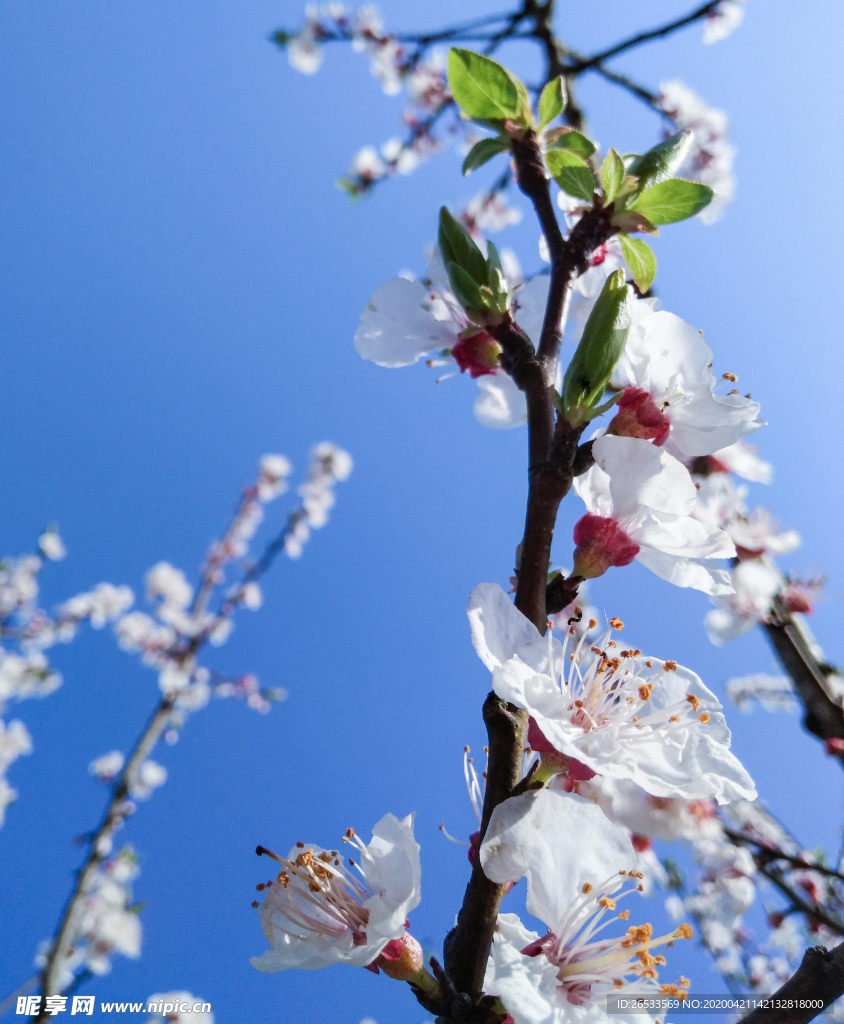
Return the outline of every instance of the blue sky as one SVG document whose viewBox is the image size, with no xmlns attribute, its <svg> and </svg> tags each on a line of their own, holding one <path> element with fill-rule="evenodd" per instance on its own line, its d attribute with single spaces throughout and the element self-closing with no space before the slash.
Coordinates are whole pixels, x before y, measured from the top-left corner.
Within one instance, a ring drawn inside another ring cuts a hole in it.
<svg viewBox="0 0 844 1024">
<path fill-rule="evenodd" d="M 312 443 L 329 438 L 351 451 L 357 465 L 327 526 L 298 563 L 280 562 L 266 583 L 264 609 L 241 617 L 232 640 L 205 660 L 220 671 L 250 671 L 291 695 L 265 719 L 230 701 L 213 704 L 190 722 L 180 743 L 157 754 L 171 778 L 122 834 L 143 856 L 135 896 L 144 903 L 145 952 L 89 986 L 102 999 L 135 999 L 183 987 L 212 1002 L 218 1020 L 402 1024 L 426 1017 L 394 982 L 352 969 L 261 977 L 247 962 L 265 947 L 250 900 L 263 873 L 252 852 L 256 843 L 284 848 L 299 838 L 331 845 L 351 823 L 363 834 L 386 811 L 415 812 L 423 856 L 423 902 L 413 916 L 414 933 L 438 948 L 459 903 L 469 865 L 436 831 L 440 821 L 459 834 L 474 827 L 460 772 L 461 747 L 484 742 L 479 710 L 489 679 L 470 646 L 464 613 L 468 593 L 479 580 L 507 581 L 524 511 L 524 432 L 487 433 L 471 418 L 472 383 L 456 378 L 437 388 L 426 368 L 389 372 L 360 361 L 350 344 L 359 313 L 377 286 L 405 266 L 421 271 L 440 205 L 466 201 L 495 171 L 462 180 L 456 155 L 447 154 L 353 207 L 332 184 L 358 147 L 394 136 L 402 100 L 384 97 L 361 57 L 337 47 L 314 78 L 298 76 L 266 38 L 272 29 L 300 22 L 299 4 L 210 0 L 44 3 L 0 3 L 2 165 L 0 258 L 2 551 L 28 551 L 45 523 L 57 522 L 71 554 L 43 580 L 48 607 L 104 579 L 142 590 L 143 573 L 162 558 L 193 573 L 263 452 L 284 451 L 301 471 Z M 652 86 L 676 76 L 731 116 L 740 189 L 717 225 L 682 224 L 656 241 L 664 306 L 705 330 L 720 369 L 736 372 L 771 424 L 756 437 L 778 472 L 775 485 L 752 492 L 805 540 L 784 568 L 824 569 L 830 582 L 814 628 L 835 661 L 844 555 L 838 521 L 842 425 L 834 384 L 840 364 L 841 76 L 838 48 L 844 14 L 834 0 L 820 0 L 797 15 L 790 6 L 750 2 L 745 24 L 729 41 L 704 49 L 698 27 L 618 60 L 615 66 Z M 51 655 L 66 680 L 58 693 L 19 707 L 36 749 L 9 772 L 19 796 L 0 832 L 3 995 L 29 975 L 36 944 L 51 933 L 80 855 L 71 838 L 94 826 L 105 795 L 85 770 L 93 756 L 129 745 L 157 698 L 156 676 L 122 653 L 106 631 L 86 634 Z M 730 676 L 776 669 L 761 634 L 716 651 L 701 630 L 708 599 L 668 587 L 637 565 L 611 572 L 593 588 L 595 604 L 623 618 L 637 646 L 693 667 L 716 692 Z M 735 748 L 770 805 L 808 845 L 836 845 L 842 804 L 842 775 L 791 717 L 731 711 Z M 563 6 L 559 30 L 587 52 L 686 8 L 677 2 L 604 0 Z M 580 92 L 595 138 L 624 152 L 657 140 L 656 116 L 598 79 L 586 79 Z M 390 28 L 437 27 L 454 15 L 453 3 L 382 3 Z M 525 219 L 496 239 L 515 248 L 527 269 L 538 269 L 535 228 L 524 201 Z M 683 968 L 700 992 L 719 986 L 704 957 L 689 949 Z M 564 564 L 579 503 L 573 497 L 562 510 L 555 557 Z M 511 59 L 527 75 L 535 56 L 518 48 Z M 460 5 L 460 18 L 492 10 L 475 0 Z"/>
</svg>

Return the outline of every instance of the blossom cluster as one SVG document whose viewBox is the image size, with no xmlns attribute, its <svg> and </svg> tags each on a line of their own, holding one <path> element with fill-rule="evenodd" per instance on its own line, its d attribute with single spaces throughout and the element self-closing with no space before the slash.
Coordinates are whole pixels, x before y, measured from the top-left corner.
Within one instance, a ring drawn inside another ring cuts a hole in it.
<svg viewBox="0 0 844 1024">
<path fill-rule="evenodd" d="M 133 906 L 131 884 L 140 874 L 135 852 L 127 845 L 112 857 L 99 864 L 87 879 L 74 910 L 74 940 L 62 961 L 58 982 L 58 991 L 67 990 L 82 971 L 101 976 L 111 971 L 111 957 L 117 954 L 131 958 L 140 957 L 142 930 L 137 906 Z M 35 965 L 44 967 L 51 948 L 51 942 L 43 942 L 38 952 Z"/>
</svg>

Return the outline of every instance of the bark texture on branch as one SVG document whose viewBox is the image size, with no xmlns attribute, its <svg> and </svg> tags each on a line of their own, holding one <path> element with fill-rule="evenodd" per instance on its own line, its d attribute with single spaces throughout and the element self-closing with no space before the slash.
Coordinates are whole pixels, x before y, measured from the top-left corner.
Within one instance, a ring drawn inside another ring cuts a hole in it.
<svg viewBox="0 0 844 1024">
<path fill-rule="evenodd" d="M 827 676 L 833 673 L 832 667 L 823 663 L 815 656 L 807 639 L 793 618 L 785 608 L 781 599 L 777 598 L 768 622 L 764 624 L 764 628 L 782 666 L 793 682 L 796 693 L 804 709 L 803 723 L 805 728 L 824 742 L 838 740 L 844 742 L 844 710 L 829 698 L 827 691 Z M 844 766 L 844 751 L 836 751 L 832 752 Z"/>
<path fill-rule="evenodd" d="M 742 1019 L 739 1024 L 804 1024 L 821 1013 L 823 1009 L 795 1006 L 790 1004 L 822 1000 L 824 1009 L 844 993 L 844 943 L 831 951 L 822 946 L 812 947 L 805 952 L 800 966 L 794 975 L 770 997 L 770 1008 L 756 1009 Z"/>
</svg>

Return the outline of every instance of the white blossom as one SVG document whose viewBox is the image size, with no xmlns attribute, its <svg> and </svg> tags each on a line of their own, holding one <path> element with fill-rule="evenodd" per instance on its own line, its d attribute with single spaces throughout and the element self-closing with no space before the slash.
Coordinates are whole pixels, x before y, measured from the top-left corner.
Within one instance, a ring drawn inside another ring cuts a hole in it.
<svg viewBox="0 0 844 1024">
<path fill-rule="evenodd" d="M 92 591 L 80 594 L 66 601 L 59 609 L 59 616 L 79 620 L 88 618 L 93 628 L 101 628 L 110 622 L 117 620 L 134 602 L 134 595 L 131 589 L 124 585 L 116 587 L 108 583 L 100 583 Z"/>
<path fill-rule="evenodd" d="M 58 532 L 53 526 L 44 531 L 38 539 L 38 545 L 41 552 L 45 557 L 52 561 L 58 561 L 64 559 L 67 553 L 66 549 Z"/>
<path fill-rule="evenodd" d="M 158 993 L 151 995 L 147 1001 L 147 1006 L 154 1004 L 161 1008 L 165 1006 L 177 1008 L 160 1012 L 147 1020 L 145 1024 L 214 1024 L 214 1016 L 211 1011 L 193 1010 L 194 1006 L 203 1004 L 203 1000 L 186 991 L 175 991 L 166 993 Z M 186 1005 L 189 1009 L 183 1011 L 181 1007 Z"/>
<path fill-rule="evenodd" d="M 712 372 L 713 353 L 699 332 L 674 314 L 659 310 L 633 324 L 613 379 L 614 386 L 624 391 L 609 432 L 653 440 L 680 460 L 707 455 L 732 444 L 764 424 L 758 417 L 760 405 L 737 393 L 716 394 L 718 382 Z"/>
<path fill-rule="evenodd" d="M 712 644 L 720 645 L 751 630 L 768 614 L 783 583 L 783 577 L 773 564 L 764 559 L 753 559 L 741 562 L 731 570 L 733 594 L 712 597 L 717 606 L 705 616 L 705 625 Z"/>
<path fill-rule="evenodd" d="M 401 819 L 387 813 L 372 829 L 373 840 L 366 847 L 350 828 L 345 836 L 359 860 L 346 867 L 338 851 L 298 842 L 286 859 L 259 848 L 282 866 L 275 880 L 268 886 L 261 909 L 261 926 L 271 948 L 249 962 L 264 973 L 293 968 L 314 969 L 341 962 L 360 967 L 371 965 L 389 942 L 404 936 L 406 916 L 419 904 L 421 871 L 418 845 L 413 836 L 413 814 Z"/>
<path fill-rule="evenodd" d="M 527 710 L 543 738 L 552 749 L 599 774 L 618 779 L 631 779 L 652 795 L 694 799 L 715 797 L 720 803 L 756 796 L 752 780 L 729 749 L 730 735 L 718 701 L 696 674 L 674 662 L 643 656 L 639 650 L 618 650 L 610 630 L 590 646 L 583 637 L 577 642 L 566 631 L 562 645 L 550 632 L 544 638 L 497 584 L 479 584 L 472 592 L 468 612 L 473 642 L 479 657 L 492 672 L 492 686 L 498 697 Z M 541 749 L 532 738 L 531 747 Z"/>
<path fill-rule="evenodd" d="M 166 562 L 161 561 L 154 566 L 147 572 L 145 579 L 147 596 L 150 601 L 160 599 L 164 605 L 179 610 L 186 609 L 193 597 L 193 588 L 187 581 L 183 572 Z"/>
<path fill-rule="evenodd" d="M 720 464 L 719 468 L 723 471 L 728 471 L 752 482 L 768 484 L 772 483 L 773 477 L 773 467 L 768 463 L 760 459 L 756 453 L 757 449 L 742 439 L 732 445 L 712 453 L 711 458 Z"/>
<path fill-rule="evenodd" d="M 483 989 L 498 996 L 516 1024 L 562 1024 L 606 1021 L 606 995 L 623 995 L 625 990 L 659 992 L 657 967 L 665 964 L 665 958 L 650 951 L 691 935 L 693 930 L 685 923 L 664 936 L 654 937 L 651 925 L 627 926 L 629 909 L 614 915 L 619 901 L 641 891 L 641 881 L 633 866 L 634 852 L 628 838 L 592 804 L 575 795 L 545 789 L 506 800 L 494 810 L 480 853 L 484 874 L 499 884 L 527 878 L 527 910 L 546 924 L 549 932 L 543 937 L 527 930 L 514 914 L 499 915 Z M 619 920 L 621 934 L 609 939 L 605 930 Z M 689 981 L 680 978 L 680 985 L 669 987 L 673 995 L 686 990 Z M 636 1020 L 623 1014 L 618 1020 Z"/>
<path fill-rule="evenodd" d="M 135 775 L 130 781 L 130 794 L 137 799 L 148 799 L 155 789 L 163 785 L 167 778 L 167 770 L 151 759 L 147 759 L 139 766 Z"/>
<path fill-rule="evenodd" d="M 94 775 L 102 781 L 110 782 L 119 774 L 123 766 L 125 760 L 124 756 L 120 751 L 114 750 L 97 758 L 89 764 L 88 769 L 91 774 Z"/>
<path fill-rule="evenodd" d="M 707 526 L 690 517 L 695 504 L 696 490 L 686 469 L 673 457 L 643 439 L 608 435 L 593 441 L 594 466 L 586 473 L 575 478 L 574 488 L 589 510 L 575 528 L 575 572 L 587 578 L 600 575 L 611 565 L 629 564 L 634 557 L 661 578 L 682 587 L 691 587 L 713 595 L 732 593 L 729 573 L 713 560 L 735 556 L 735 548 L 725 531 Z"/>
<path fill-rule="evenodd" d="M 745 14 L 745 0 L 721 0 L 717 7 L 705 17 L 704 23 L 703 44 L 710 45 L 719 42 L 731 35 L 742 22 Z"/>
</svg>

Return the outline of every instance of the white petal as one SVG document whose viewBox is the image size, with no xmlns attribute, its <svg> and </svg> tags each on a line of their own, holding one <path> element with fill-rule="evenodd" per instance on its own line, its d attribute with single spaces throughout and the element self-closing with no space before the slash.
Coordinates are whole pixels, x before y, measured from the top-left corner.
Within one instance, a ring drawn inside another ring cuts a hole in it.
<svg viewBox="0 0 844 1024">
<path fill-rule="evenodd" d="M 515 914 L 500 914 L 497 920 L 495 934 L 484 983 L 484 991 L 498 996 L 516 1024 L 561 1024 L 570 1018 L 564 1016 L 565 1008 L 578 1009 L 559 997 L 556 969 L 544 955 L 533 957 L 524 956 L 521 951 L 525 946 L 539 938 L 537 934 L 525 928 Z"/>
<path fill-rule="evenodd" d="M 526 333 L 534 345 L 538 348 L 546 308 L 550 284 L 550 275 L 542 274 L 536 276 L 515 291 L 513 298 L 514 306 L 514 318 L 518 324 Z"/>
<path fill-rule="evenodd" d="M 519 611 L 508 596 L 498 584 L 482 583 L 473 588 L 467 610 L 473 644 L 478 655 L 490 671 L 508 661 L 520 646 L 540 637 L 537 627 Z"/>
<path fill-rule="evenodd" d="M 477 379 L 479 394 L 474 402 L 473 411 L 476 418 L 482 425 L 490 429 L 508 429 L 522 425 L 527 419 L 527 409 L 524 395 L 517 387 L 510 376 L 501 370 L 491 375 L 483 375 Z"/>
<path fill-rule="evenodd" d="M 585 883 L 601 884 L 609 877 L 632 867 L 635 857 L 630 840 L 619 827 L 611 823 L 597 806 L 578 796 L 556 790 L 542 789 L 504 800 L 494 811 L 480 853 L 484 873 L 493 882 L 517 881 L 525 875 L 528 883 L 527 906 L 529 912 L 542 920 L 553 930 L 559 926 Z"/>
<path fill-rule="evenodd" d="M 384 367 L 397 367 L 411 365 L 433 349 L 449 348 L 454 344 L 458 331 L 452 323 L 437 320 L 425 306 L 429 293 L 421 282 L 398 278 L 386 282 L 378 288 L 362 314 L 354 339 L 355 348 L 362 357 Z"/>
<path fill-rule="evenodd" d="M 362 863 L 368 883 L 376 894 L 364 904 L 369 910 L 369 919 L 366 929 L 368 944 L 399 938 L 404 933 L 406 916 L 419 904 L 421 897 L 421 872 L 419 846 L 413 835 L 414 814 L 401 819 L 387 813 L 372 829 L 373 839 L 367 848 L 374 864 Z"/>
<path fill-rule="evenodd" d="M 735 545 L 726 531 L 687 516 L 679 516 L 656 512 L 649 512 L 638 525 L 627 529 L 628 535 L 643 547 L 650 547 L 676 557 L 693 558 L 728 558 L 736 556 Z"/>
<path fill-rule="evenodd" d="M 711 560 L 679 557 L 659 551 L 654 548 L 642 547 L 636 558 L 659 577 L 677 586 L 699 590 L 711 596 L 729 595 L 733 590 L 730 573 Z"/>
<path fill-rule="evenodd" d="M 625 515 L 635 515 L 638 506 L 644 505 L 652 509 L 677 515 L 688 515 L 694 505 L 696 489 L 686 468 L 670 455 L 643 439 L 606 435 L 593 442 L 593 452 L 596 462 L 609 477 L 609 487 L 616 516 L 624 527 Z"/>
</svg>

